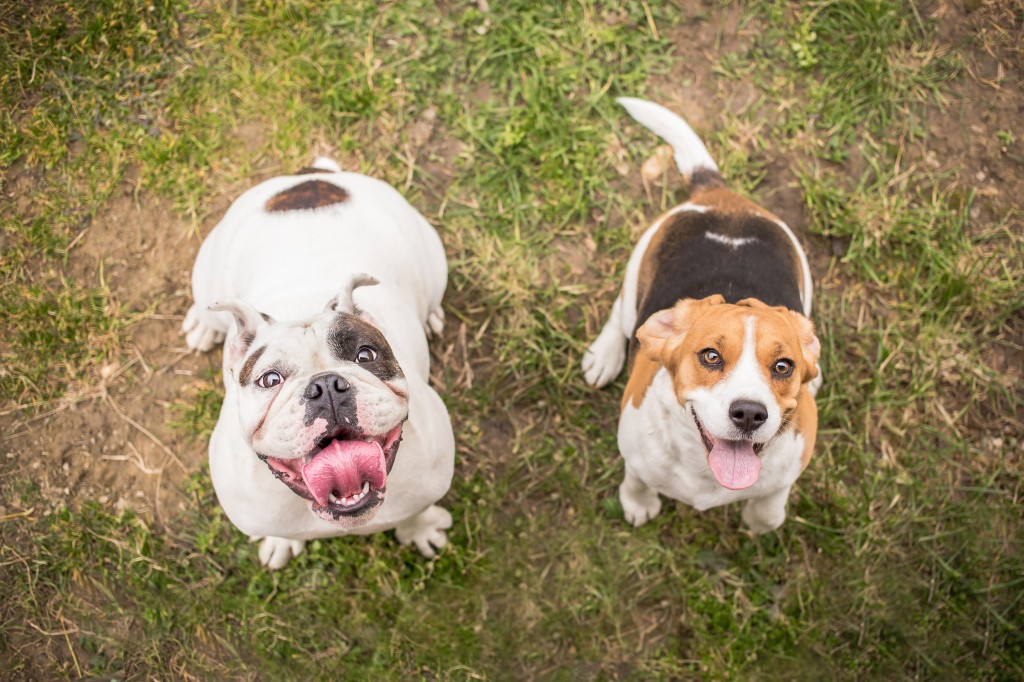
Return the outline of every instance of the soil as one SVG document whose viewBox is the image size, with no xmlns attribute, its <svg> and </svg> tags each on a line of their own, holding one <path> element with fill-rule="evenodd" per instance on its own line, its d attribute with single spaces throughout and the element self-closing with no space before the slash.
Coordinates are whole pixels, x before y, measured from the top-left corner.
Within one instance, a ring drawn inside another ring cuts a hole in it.
<svg viewBox="0 0 1024 682">
<path fill-rule="evenodd" d="M 95 500 L 111 509 L 131 508 L 160 527 L 190 502 L 182 492 L 185 481 L 206 461 L 206 442 L 170 425 L 176 413 L 196 399 L 200 389 L 221 388 L 219 349 L 207 354 L 188 353 L 178 329 L 190 302 L 190 268 L 201 241 L 244 187 L 224 187 L 210 202 L 198 231 L 165 201 L 139 189 L 130 173 L 120 192 L 90 226 L 68 255 L 64 275 L 85 285 L 98 283 L 101 271 L 114 303 L 142 313 L 131 333 L 122 365 L 104 367 L 92 388 L 70 396 L 45 414 L 0 413 L 5 458 L 0 459 L 0 476 L 35 480 L 47 508 L 30 510 L 31 515 L 46 515 L 63 505 Z M 928 119 L 928 147 L 911 147 L 908 162 L 946 170 L 978 195 L 973 210 L 974 225 L 992 226 L 1016 206 L 1024 192 L 1024 98 L 1021 94 L 1021 52 L 995 43 L 971 49 L 965 73 L 949 86 L 943 109 L 933 108 Z M 697 129 L 712 130 L 716 112 L 726 108 L 742 113 L 757 95 L 753 89 L 712 77 L 713 53 L 736 50 L 751 39 L 756 26 L 739 26 L 740 7 L 728 5 L 724 21 L 699 21 L 694 30 L 677 31 L 677 68 L 650 89 L 667 105 L 683 113 Z M 430 189 L 422 199 L 424 214 L 435 217 L 449 179 L 444 164 L 460 147 L 431 116 L 423 116 L 410 137 L 423 156 L 420 167 Z M 763 203 L 801 233 L 807 217 L 790 158 L 765 158 L 767 176 L 759 190 Z M 450 369 L 445 375 L 453 387 L 468 387 L 479 368 L 467 350 L 465 325 L 451 318 L 443 338 L 433 343 L 434 361 Z M 933 11 L 940 21 L 942 41 L 959 46 L 973 40 L 992 3 L 937 3 Z M 615 289 L 593 265 L 593 239 L 556 241 L 551 259 L 566 264 L 561 275 L 577 282 L 601 281 L 601 293 Z M 824 278 L 833 255 L 833 246 L 821 238 L 805 238 L 820 290 L 842 285 Z M 483 420 L 484 433 L 460 436 L 460 449 L 503 440 L 512 427 L 506 418 Z M 0 503 L 0 517 L 27 511 L 27 503 L 16 495 Z M 643 193 L 638 169 L 625 169 L 621 190 Z M 1024 363 L 1020 352 L 1002 349 L 1002 360 L 1016 372 Z M 681 0 L 681 9 L 687 16 L 710 11 L 704 2 Z M 238 130 L 250 149 L 259 149 L 260 130 Z M 1019 141 L 1004 148 L 996 132 L 1009 130 Z M 270 168 L 254 163 L 261 181 Z M 620 216 L 594 216 L 595 222 Z M 312 149 L 311 157 L 328 150 Z"/>
</svg>

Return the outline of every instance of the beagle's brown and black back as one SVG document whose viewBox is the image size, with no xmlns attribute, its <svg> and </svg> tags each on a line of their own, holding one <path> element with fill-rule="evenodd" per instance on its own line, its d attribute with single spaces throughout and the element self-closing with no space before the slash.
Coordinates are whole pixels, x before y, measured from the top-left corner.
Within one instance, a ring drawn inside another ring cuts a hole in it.
<svg viewBox="0 0 1024 682">
<path fill-rule="evenodd" d="M 638 278 L 636 327 L 630 340 L 629 355 L 631 361 L 637 346 L 636 331 L 653 313 L 673 307 L 681 298 L 701 299 L 714 294 L 721 294 L 729 304 L 748 298 L 755 298 L 771 306 L 782 306 L 802 314 L 802 264 L 791 239 L 771 213 L 725 188 L 721 177 L 717 172 L 704 170 L 691 179 L 691 200 L 672 211 L 662 220 L 643 257 Z"/>
</svg>

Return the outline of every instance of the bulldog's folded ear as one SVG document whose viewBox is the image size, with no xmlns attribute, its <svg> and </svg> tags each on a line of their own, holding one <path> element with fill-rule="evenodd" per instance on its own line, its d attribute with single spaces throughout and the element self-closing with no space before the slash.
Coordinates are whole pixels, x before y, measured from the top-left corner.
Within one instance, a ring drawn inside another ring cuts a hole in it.
<svg viewBox="0 0 1024 682">
<path fill-rule="evenodd" d="M 338 294 L 327 302 L 324 308 L 324 312 L 345 312 L 359 315 L 361 312 L 354 303 L 353 296 L 353 292 L 357 287 L 376 285 L 380 283 L 377 279 L 365 273 L 353 273 L 348 282 L 344 284 Z"/>
<path fill-rule="evenodd" d="M 232 314 L 236 322 L 237 334 L 228 340 L 225 346 L 225 353 L 229 359 L 229 364 L 234 364 L 242 359 L 251 345 L 259 329 L 273 323 L 273 318 L 259 311 L 251 305 L 238 299 L 229 299 L 216 302 L 207 308 L 211 311 L 225 311 Z"/>
</svg>

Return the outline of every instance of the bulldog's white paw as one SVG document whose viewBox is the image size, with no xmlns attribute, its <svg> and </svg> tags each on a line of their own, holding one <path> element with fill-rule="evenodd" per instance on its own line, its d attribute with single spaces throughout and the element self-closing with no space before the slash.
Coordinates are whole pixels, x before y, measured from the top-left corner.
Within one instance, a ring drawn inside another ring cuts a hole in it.
<svg viewBox="0 0 1024 682">
<path fill-rule="evenodd" d="M 431 558 L 448 543 L 445 531 L 451 527 L 453 522 L 450 513 L 443 508 L 436 505 L 432 505 L 418 515 L 398 525 L 395 530 L 396 537 L 402 545 L 413 543 L 426 558 Z"/>
<path fill-rule="evenodd" d="M 585 380 L 587 384 L 596 388 L 601 388 L 611 382 L 620 372 L 624 364 L 626 339 L 620 332 L 609 324 L 605 326 L 598 337 L 587 350 L 582 361 L 582 368 Z"/>
<path fill-rule="evenodd" d="M 445 322 L 445 316 L 443 310 L 439 307 L 430 312 L 427 319 L 425 327 L 425 331 L 428 338 L 432 337 L 436 335 L 440 335 L 443 330 Z"/>
<path fill-rule="evenodd" d="M 299 540 L 294 540 L 272 536 L 261 537 L 251 537 L 251 541 L 261 540 L 258 553 L 261 565 L 271 570 L 277 570 L 282 568 L 295 556 L 299 555 L 304 549 L 305 541 Z"/>
<path fill-rule="evenodd" d="M 198 306 L 194 305 L 189 310 L 181 327 L 186 336 L 186 344 L 189 349 L 204 352 L 208 351 L 224 340 L 225 334 L 205 324 L 201 319 Z"/>
<path fill-rule="evenodd" d="M 639 491 L 630 491 L 629 481 L 624 481 L 619 488 L 619 497 L 626 521 L 635 527 L 643 525 L 657 516 L 661 508 L 661 500 L 655 491 L 645 487 Z"/>
</svg>

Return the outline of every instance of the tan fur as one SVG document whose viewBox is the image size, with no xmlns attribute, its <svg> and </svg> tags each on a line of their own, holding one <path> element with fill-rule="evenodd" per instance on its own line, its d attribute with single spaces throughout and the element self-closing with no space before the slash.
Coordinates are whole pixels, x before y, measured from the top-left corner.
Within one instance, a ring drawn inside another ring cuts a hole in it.
<svg viewBox="0 0 1024 682">
<path fill-rule="evenodd" d="M 701 300 L 685 299 L 672 308 L 652 315 L 637 332 L 642 347 L 630 376 L 622 406 L 630 402 L 636 407 L 640 405 L 659 368 L 664 365 L 672 375 L 673 385 L 682 404 L 685 393 L 700 387 L 709 388 L 726 377 L 743 352 L 746 318 L 756 317 L 755 352 L 762 372 L 791 428 L 795 428 L 805 435 L 805 450 L 801 461 L 805 467 L 813 450 L 817 421 L 816 405 L 805 384 L 818 375 L 816 365 L 820 349 L 811 323 L 806 317 L 782 307 L 770 307 L 755 299 L 746 299 L 736 304 L 727 304 L 719 294 Z M 716 349 L 725 364 L 721 371 L 700 364 L 699 355 L 706 348 Z M 773 377 L 771 367 L 782 357 L 794 362 L 794 370 L 787 379 Z"/>
<path fill-rule="evenodd" d="M 700 205 L 726 215 L 733 215 L 754 214 L 775 221 L 782 222 L 779 218 L 759 205 L 747 199 L 724 187 L 714 187 L 704 190 L 699 190 L 690 197 L 689 202 Z"/>
<path fill-rule="evenodd" d="M 626 405 L 630 403 L 635 407 L 639 407 L 642 403 L 648 390 L 653 382 L 655 376 L 661 367 L 660 363 L 641 352 L 635 358 L 620 405 L 620 410 L 625 409 Z"/>
<path fill-rule="evenodd" d="M 804 447 L 801 458 L 801 472 L 807 467 L 812 457 L 816 441 L 818 414 L 815 400 L 805 383 L 801 388 L 797 400 L 795 415 L 792 419 L 791 423 L 793 427 L 804 436 Z"/>
</svg>

